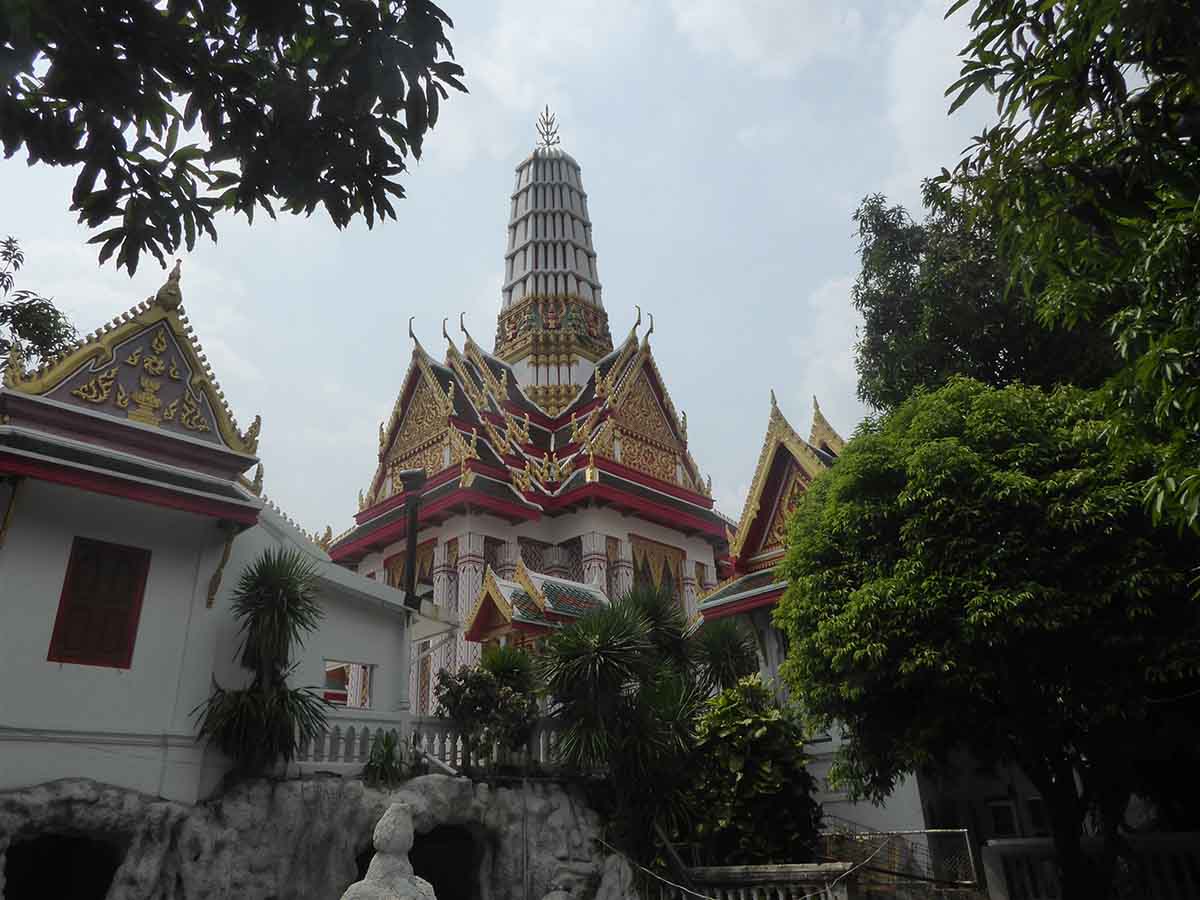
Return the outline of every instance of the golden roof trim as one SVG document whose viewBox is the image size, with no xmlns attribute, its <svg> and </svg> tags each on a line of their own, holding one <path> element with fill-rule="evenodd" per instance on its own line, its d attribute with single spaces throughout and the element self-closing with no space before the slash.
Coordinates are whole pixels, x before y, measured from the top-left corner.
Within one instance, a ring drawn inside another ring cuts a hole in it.
<svg viewBox="0 0 1200 900">
<path fill-rule="evenodd" d="M 488 596 L 492 596 L 493 602 L 502 616 L 511 624 L 513 617 L 513 609 L 511 604 L 504 595 L 498 584 L 494 573 L 490 566 L 485 566 L 482 584 L 478 596 L 466 621 L 463 625 L 463 632 L 466 633 L 472 629 L 476 619 L 483 607 L 484 602 Z"/>
<path fill-rule="evenodd" d="M 734 537 L 730 545 L 730 553 L 734 556 L 740 555 L 759 509 L 763 493 L 776 450 L 780 447 L 787 449 L 805 472 L 811 477 L 815 477 L 828 467 L 810 446 L 799 437 L 779 408 L 773 389 L 771 393 L 771 409 L 767 427 L 755 472 Z"/>
<path fill-rule="evenodd" d="M 5 371 L 4 388 L 32 396 L 42 396 L 55 389 L 84 365 L 96 359 L 113 360 L 115 347 L 128 338 L 164 321 L 175 338 L 195 374 L 189 386 L 207 397 L 219 434 L 230 449 L 250 456 L 256 453 L 262 418 L 257 415 L 245 432 L 241 431 L 183 307 L 175 302 L 178 298 L 178 264 L 156 299 L 148 298 L 72 344 L 61 354 L 43 361 L 36 370 L 26 373 L 21 365 L 9 366 Z"/>
</svg>

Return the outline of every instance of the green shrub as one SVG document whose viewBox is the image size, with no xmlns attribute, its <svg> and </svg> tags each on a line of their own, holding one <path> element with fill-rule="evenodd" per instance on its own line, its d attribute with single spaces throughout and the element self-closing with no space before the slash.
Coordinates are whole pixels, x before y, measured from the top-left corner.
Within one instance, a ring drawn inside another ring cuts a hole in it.
<svg viewBox="0 0 1200 900">
<path fill-rule="evenodd" d="M 363 771 L 364 782 L 373 787 L 392 788 L 413 775 L 413 766 L 405 757 L 398 735 L 391 730 L 380 735 L 372 745 L 368 761 Z"/>
<path fill-rule="evenodd" d="M 812 796 L 816 788 L 815 780 L 805 767 L 804 736 L 798 721 L 782 709 L 757 676 L 750 676 L 710 700 L 699 721 L 695 758 L 699 777 L 691 797 L 695 818 L 692 835 L 700 846 L 704 862 L 724 865 L 807 862 L 813 858 L 821 822 L 821 809 Z"/>
</svg>

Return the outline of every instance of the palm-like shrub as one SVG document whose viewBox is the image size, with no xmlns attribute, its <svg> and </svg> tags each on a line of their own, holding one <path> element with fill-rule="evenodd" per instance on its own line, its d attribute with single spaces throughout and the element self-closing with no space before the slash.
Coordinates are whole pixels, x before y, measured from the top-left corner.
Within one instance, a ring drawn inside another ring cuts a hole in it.
<svg viewBox="0 0 1200 900">
<path fill-rule="evenodd" d="M 267 549 L 241 574 L 231 607 L 240 624 L 241 643 L 236 654 L 242 666 L 254 673 L 249 687 L 229 691 L 214 682 L 213 694 L 192 712 L 199 715 L 199 737 L 208 739 L 233 760 L 239 774 L 259 774 L 267 771 L 280 759 L 290 764 L 301 740 L 313 740 L 326 726 L 325 712 L 329 705 L 309 688 L 288 688 L 293 649 L 302 644 L 304 634 L 315 630 L 323 614 L 315 592 L 316 571 L 311 561 L 296 549 Z"/>
<path fill-rule="evenodd" d="M 717 637 L 688 637 L 683 613 L 672 594 L 652 587 L 638 587 L 604 607 L 553 633 L 539 662 L 540 675 L 553 702 L 552 714 L 560 726 L 558 752 L 561 762 L 590 772 L 603 771 L 610 784 L 616 824 L 627 849 L 645 861 L 654 857 L 662 833 L 680 831 L 690 816 L 688 786 L 691 779 L 691 756 L 699 714 L 713 686 L 758 668 L 751 638 L 749 654 L 744 632 L 704 625 L 699 634 L 711 628 Z"/>
<path fill-rule="evenodd" d="M 693 660 L 698 678 L 706 691 L 722 691 L 735 687 L 741 679 L 757 672 L 759 666 L 756 641 L 749 629 L 736 619 L 725 618 L 704 624 L 691 639 Z"/>
</svg>

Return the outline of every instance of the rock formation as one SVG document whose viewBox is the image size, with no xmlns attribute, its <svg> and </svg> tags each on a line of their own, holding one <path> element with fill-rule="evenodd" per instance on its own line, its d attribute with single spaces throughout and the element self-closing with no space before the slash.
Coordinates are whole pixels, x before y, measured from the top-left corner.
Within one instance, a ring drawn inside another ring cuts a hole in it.
<svg viewBox="0 0 1200 900">
<path fill-rule="evenodd" d="M 83 779 L 69 779 L 0 794 L 0 900 L 4 900 L 6 860 L 21 853 L 21 844 L 45 835 L 90 837 L 116 848 L 119 860 L 106 900 L 335 900 L 342 895 L 360 900 L 398 897 L 433 900 L 434 887 L 414 873 L 408 855 L 414 843 L 441 826 L 459 826 L 469 831 L 480 851 L 463 865 L 478 865 L 478 900 L 523 900 L 527 874 L 531 899 L 561 890 L 578 900 L 594 895 L 604 857 L 593 840 L 600 835 L 600 820 L 575 791 L 550 783 L 496 787 L 433 774 L 411 780 L 390 793 L 366 788 L 361 781 L 336 778 L 246 782 L 203 804 L 193 807 Z M 376 851 L 363 882 L 353 884 L 373 845 Z M 606 900 L 626 900 L 625 895 L 610 893 Z"/>
</svg>

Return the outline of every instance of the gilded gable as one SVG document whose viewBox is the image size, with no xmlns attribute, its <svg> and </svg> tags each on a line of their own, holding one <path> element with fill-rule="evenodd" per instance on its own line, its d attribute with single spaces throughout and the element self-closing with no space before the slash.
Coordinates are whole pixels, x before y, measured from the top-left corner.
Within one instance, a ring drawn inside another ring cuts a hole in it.
<svg viewBox="0 0 1200 900">
<path fill-rule="evenodd" d="M 51 399 L 155 427 L 160 427 L 219 444 L 214 415 L 206 396 L 192 386 L 194 372 L 167 324 L 161 322 L 117 344 L 109 358 L 98 358 L 82 366 L 46 395 Z"/>
<path fill-rule="evenodd" d="M 768 527 L 764 532 L 756 552 L 761 553 L 783 549 L 786 542 L 788 521 L 807 488 L 808 478 L 800 466 L 790 458 L 781 483 L 782 488 L 776 496 Z"/>
<path fill-rule="evenodd" d="M 618 424 L 623 432 L 631 433 L 671 451 L 679 447 L 679 443 L 655 394 L 644 371 L 638 374 L 637 379 L 628 392 L 622 399 L 616 415 Z"/>
<path fill-rule="evenodd" d="M 257 419 L 244 433 L 239 430 L 181 309 L 147 301 L 119 317 L 57 359 L 32 372 L 25 372 L 18 362 L 6 369 L 4 385 L 14 392 L 43 397 L 65 405 L 214 444 L 245 454 L 256 453 L 259 424 Z"/>
<path fill-rule="evenodd" d="M 447 418 L 442 399 L 422 377 L 412 394 L 387 459 L 387 468 L 389 475 L 406 468 L 422 468 L 431 476 L 442 470 L 446 464 L 447 430 Z M 392 493 L 402 489 L 398 483 L 392 485 Z"/>
</svg>

